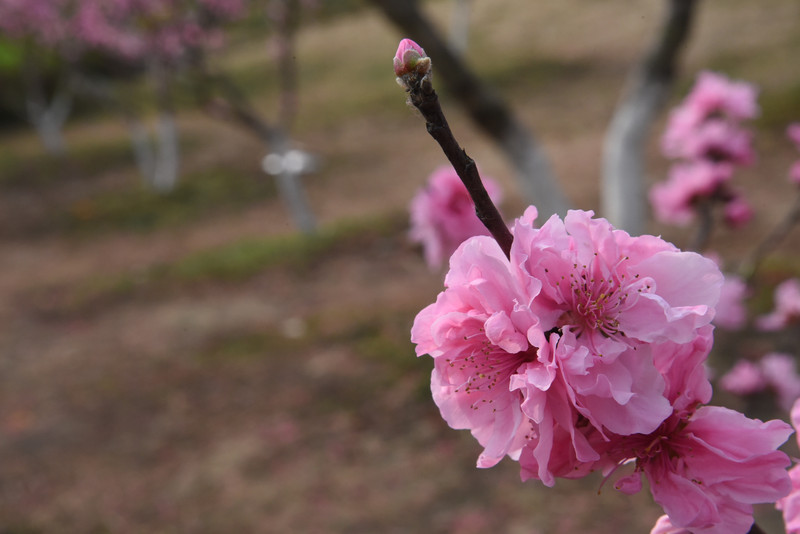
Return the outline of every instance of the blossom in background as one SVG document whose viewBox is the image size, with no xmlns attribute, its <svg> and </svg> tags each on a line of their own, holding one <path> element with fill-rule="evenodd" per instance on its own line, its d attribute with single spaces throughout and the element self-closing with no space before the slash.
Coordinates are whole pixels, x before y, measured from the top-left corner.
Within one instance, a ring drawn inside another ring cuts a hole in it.
<svg viewBox="0 0 800 534">
<path fill-rule="evenodd" d="M 787 534 L 800 534 L 800 464 L 797 464 L 789 470 L 789 474 L 792 484 L 792 488 L 791 493 L 785 497 L 780 499 L 775 503 L 776 509 L 782 512 Z M 800 447 L 800 434 L 797 433 L 800 428 L 800 400 L 796 400 L 791 410 L 791 422 L 796 431 L 795 436 Z"/>
<path fill-rule="evenodd" d="M 704 160 L 675 164 L 670 170 L 668 180 L 656 184 L 651 188 L 649 196 L 656 218 L 663 222 L 679 225 L 686 225 L 694 219 L 697 202 L 709 199 L 722 190 L 726 183 L 731 179 L 733 168 L 729 163 L 716 163 Z"/>
<path fill-rule="evenodd" d="M 743 226 L 752 220 L 754 214 L 751 205 L 741 193 L 731 192 L 729 199 L 725 204 L 723 210 L 723 220 L 730 228 L 738 228 Z"/>
<path fill-rule="evenodd" d="M 792 355 L 781 353 L 769 353 L 756 362 L 741 360 L 735 364 L 733 368 L 720 378 L 719 384 L 722 389 L 738 395 L 749 395 L 770 388 L 776 393 L 778 405 L 784 409 L 789 410 L 795 401 L 800 395 L 800 376 L 797 372 L 796 363 Z"/>
<path fill-rule="evenodd" d="M 758 364 L 751 361 L 742 359 L 737 362 L 730 370 L 720 378 L 719 384 L 722 389 L 737 395 L 747 395 L 763 391 L 768 385 L 761 368 Z"/>
<path fill-rule="evenodd" d="M 716 309 L 716 313 L 713 321 L 715 325 L 728 330 L 739 330 L 747 323 L 747 310 L 744 304 L 749 292 L 746 283 L 740 276 L 732 274 L 724 274 L 725 278 L 721 288 L 720 299 Z"/>
<path fill-rule="evenodd" d="M 440 268 L 443 263 L 466 238 L 479 235 L 489 235 L 488 231 L 476 216 L 474 204 L 466 188 L 452 167 L 441 167 L 433 172 L 426 187 L 418 191 L 412 200 L 410 206 L 410 239 L 422 245 L 426 261 L 432 269 Z M 483 178 L 484 186 L 493 202 L 498 203 L 503 199 L 499 185 L 490 178 Z"/>
<path fill-rule="evenodd" d="M 796 148 L 800 151 L 800 123 L 792 123 L 787 128 L 787 136 L 794 144 Z M 800 161 L 796 161 L 790 169 L 789 174 L 790 181 L 796 185 L 800 185 Z"/>
<path fill-rule="evenodd" d="M 770 313 L 756 319 L 756 324 L 759 329 L 765 331 L 774 331 L 779 330 L 791 324 L 800 320 L 800 279 L 794 278 L 783 282 L 776 287 L 774 295 L 775 309 Z"/>
<path fill-rule="evenodd" d="M 721 75 L 710 72 L 701 72 L 693 88 L 681 104 L 671 112 L 662 140 L 662 152 L 666 157 L 677 160 L 665 182 L 654 185 L 650 192 L 650 199 L 656 217 L 659 221 L 671 224 L 685 225 L 692 221 L 701 205 L 709 208 L 711 203 L 721 203 L 725 206 L 724 221 L 733 228 L 741 227 L 752 218 L 752 210 L 741 194 L 733 191 L 728 184 L 736 166 L 750 166 L 755 159 L 751 132 L 742 126 L 741 122 L 758 116 L 757 90 L 750 84 L 732 81 Z"/>
<path fill-rule="evenodd" d="M 782 353 L 771 353 L 764 356 L 760 362 L 760 366 L 765 379 L 775 392 L 777 396 L 779 406 L 788 411 L 800 395 L 800 375 L 798 375 L 795 360 L 791 355 Z"/>
</svg>

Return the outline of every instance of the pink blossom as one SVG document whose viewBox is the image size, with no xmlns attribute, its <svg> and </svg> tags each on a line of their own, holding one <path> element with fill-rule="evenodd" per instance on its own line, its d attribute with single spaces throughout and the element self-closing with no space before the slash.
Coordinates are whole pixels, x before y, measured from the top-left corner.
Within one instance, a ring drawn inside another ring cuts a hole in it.
<svg viewBox="0 0 800 534">
<path fill-rule="evenodd" d="M 792 123 L 787 127 L 786 134 L 789 139 L 793 142 L 798 150 L 800 150 L 800 123 Z"/>
<path fill-rule="evenodd" d="M 786 471 L 790 459 L 783 452 L 776 450 L 793 432 L 785 422 L 775 420 L 763 423 L 726 408 L 705 406 L 687 417 L 676 414 L 650 435 L 629 436 L 620 439 L 615 448 L 621 461 L 632 458 L 636 460 L 636 472 L 616 484 L 630 493 L 641 487 L 640 474 L 647 476 L 653 497 L 663 508 L 676 528 L 684 528 L 694 533 L 717 534 L 746 534 L 753 523 L 752 504 L 773 502 L 789 493 L 792 484 Z"/>
<path fill-rule="evenodd" d="M 747 311 L 744 302 L 748 296 L 749 292 L 747 285 L 741 277 L 733 274 L 725 274 L 725 278 L 721 287 L 720 298 L 719 302 L 716 308 L 716 313 L 713 321 L 715 325 L 728 330 L 739 330 L 746 324 L 747 318 Z"/>
<path fill-rule="evenodd" d="M 775 307 L 774 311 L 757 319 L 756 324 L 759 329 L 765 331 L 774 331 L 779 330 L 800 319 L 800 279 L 793 278 L 785 281 L 777 286 L 775 290 Z"/>
<path fill-rule="evenodd" d="M 543 331 L 568 327 L 595 356 L 610 358 L 639 343 L 657 343 L 666 341 L 689 343 L 696 337 L 698 329 L 712 320 L 723 278 L 714 262 L 696 253 L 681 251 L 671 244 L 654 236 L 633 237 L 623 231 L 614 229 L 605 219 L 592 219 L 593 212 L 571 210 L 563 221 L 554 215 L 539 229 L 532 227 L 537 212 L 529 208 L 515 226 L 511 256 L 512 264 L 524 280 L 535 280 L 542 285 L 541 293 L 533 303 L 534 312 L 540 317 Z"/>
<path fill-rule="evenodd" d="M 724 220 L 726 224 L 732 228 L 739 228 L 747 224 L 753 218 L 753 210 L 749 203 L 744 197 L 739 194 L 733 194 L 732 198 L 725 203 L 724 210 Z"/>
<path fill-rule="evenodd" d="M 414 41 L 406 38 L 401 40 L 393 60 L 393 65 L 396 76 L 399 77 L 410 73 L 416 71 L 420 68 L 420 60 L 427 58 L 425 51 Z M 421 74 L 425 73 L 429 67 L 429 62 L 426 67 L 424 63 L 421 65 L 424 70 Z"/>
<path fill-rule="evenodd" d="M 722 389 L 737 395 L 747 395 L 762 391 L 766 388 L 768 384 L 762 372 L 761 366 L 748 360 L 739 360 L 727 373 L 720 378 L 719 384 Z"/>
<path fill-rule="evenodd" d="M 465 241 L 452 255 L 443 293 L 417 316 L 411 333 L 419 355 L 428 354 L 433 358 L 432 393 L 444 419 L 454 428 L 469 429 L 485 449 L 477 464 L 483 468 L 496 464 L 505 454 L 520 461 L 523 478 L 536 478 L 551 486 L 556 476 L 577 477 L 596 467 L 612 435 L 647 434 L 655 430 L 676 406 L 688 406 L 709 400 L 711 392 L 702 364 L 711 346 L 711 320 L 723 277 L 713 262 L 699 255 L 682 251 L 654 236 L 633 237 L 588 212 L 570 211 L 564 222 L 555 215 L 539 229 L 534 228 L 536 209 L 530 207 L 515 226 L 510 262 L 491 238 L 480 236 Z"/>
<path fill-rule="evenodd" d="M 789 474 L 792 484 L 792 491 L 785 497 L 778 500 L 775 504 L 776 509 L 782 511 L 787 534 L 800 534 L 800 464 L 797 464 L 789 470 Z M 791 418 L 792 426 L 796 429 L 795 437 L 800 446 L 800 433 L 797 432 L 800 427 L 800 399 L 795 401 L 791 410 Z"/>
<path fill-rule="evenodd" d="M 784 409 L 789 410 L 800 395 L 800 375 L 798 375 L 795 360 L 791 355 L 780 353 L 771 353 L 764 356 L 760 362 L 761 371 L 766 382 L 774 389 L 778 399 L 778 404 Z"/>
<path fill-rule="evenodd" d="M 664 155 L 671 158 L 678 158 L 690 160 L 697 159 L 708 159 L 714 161 L 726 161 L 736 165 L 749 166 L 755 161 L 755 153 L 752 146 L 752 135 L 738 125 L 722 119 L 709 119 L 697 126 L 681 138 L 680 142 L 669 146 L 664 150 Z"/>
<path fill-rule="evenodd" d="M 418 355 L 429 354 L 434 361 L 431 385 L 434 400 L 448 424 L 455 429 L 469 429 L 485 450 L 479 460 L 479 467 L 490 467 L 507 454 L 515 458 L 520 454 L 526 428 L 521 408 L 520 394 L 509 389 L 510 379 L 526 362 L 536 359 L 536 352 L 530 349 L 526 332 L 538 322 L 528 309 L 529 297 L 511 274 L 508 260 L 495 241 L 488 237 L 478 236 L 465 241 L 450 258 L 450 269 L 445 280 L 446 289 L 439 295 L 435 303 L 422 310 L 415 319 L 411 334 Z"/>
<path fill-rule="evenodd" d="M 695 143 L 694 138 L 702 124 L 717 116 L 732 127 L 739 121 L 755 118 L 758 114 L 758 108 L 756 100 L 757 94 L 755 87 L 744 82 L 734 82 L 719 74 L 707 71 L 700 73 L 694 86 L 681 105 L 675 108 L 671 114 L 662 141 L 662 149 L 667 157 L 686 157 L 686 142 Z"/>
<path fill-rule="evenodd" d="M 790 140 L 794 143 L 797 150 L 800 150 L 800 123 L 792 123 L 787 128 L 786 133 Z M 797 185 L 800 185 L 800 161 L 796 161 L 791 167 L 789 173 L 789 177 L 791 182 Z"/>
<path fill-rule="evenodd" d="M 651 534 L 691 534 L 690 531 L 684 528 L 673 526 L 668 515 L 662 515 L 657 521 L 650 533 Z"/>
<path fill-rule="evenodd" d="M 427 187 L 419 191 L 412 200 L 410 205 L 411 227 L 409 235 L 412 241 L 422 244 L 426 261 L 432 269 L 437 269 L 455 250 L 467 238 L 478 235 L 489 235 L 488 231 L 476 216 L 474 205 L 466 188 L 452 167 L 439 167 L 431 176 Z M 492 201 L 498 204 L 502 198 L 500 187 L 490 178 L 484 178 L 484 185 Z"/>
<path fill-rule="evenodd" d="M 791 167 L 789 173 L 790 182 L 796 185 L 800 185 L 800 161 L 796 161 Z"/>
<path fill-rule="evenodd" d="M 650 191 L 650 199 L 656 218 L 662 222 L 681 225 L 687 225 L 695 217 L 695 205 L 698 201 L 712 197 L 720 188 L 730 180 L 733 170 L 731 165 L 723 163 L 714 163 L 703 160 L 680 164 L 672 167 L 667 181 L 655 184 Z"/>
</svg>

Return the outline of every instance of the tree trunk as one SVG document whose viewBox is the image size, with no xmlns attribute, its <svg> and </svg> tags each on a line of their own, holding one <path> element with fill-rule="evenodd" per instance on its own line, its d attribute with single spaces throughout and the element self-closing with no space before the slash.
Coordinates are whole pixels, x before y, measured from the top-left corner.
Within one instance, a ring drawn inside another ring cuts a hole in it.
<svg viewBox="0 0 800 534">
<path fill-rule="evenodd" d="M 668 0 L 665 22 L 652 48 L 642 62 L 631 73 L 626 83 L 627 89 L 610 123 L 604 144 L 603 182 L 601 194 L 602 211 L 612 224 L 634 235 L 644 233 L 646 220 L 646 206 L 644 158 L 650 127 L 656 114 L 666 99 L 674 77 L 678 54 L 688 37 L 696 0 Z"/>
</svg>

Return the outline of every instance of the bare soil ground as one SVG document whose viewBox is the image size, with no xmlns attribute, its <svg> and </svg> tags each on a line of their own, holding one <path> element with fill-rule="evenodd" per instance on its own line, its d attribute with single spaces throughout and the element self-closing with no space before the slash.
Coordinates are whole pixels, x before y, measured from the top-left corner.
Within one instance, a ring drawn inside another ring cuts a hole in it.
<svg viewBox="0 0 800 534">
<path fill-rule="evenodd" d="M 178 118 L 185 145 L 183 188 L 165 200 L 142 191 L 125 146 L 125 133 L 114 116 L 80 120 L 66 130 L 71 152 L 64 161 L 45 157 L 28 131 L 5 133 L 0 138 L 0 528 L 1 534 L 185 532 L 478 533 L 647 532 L 660 512 L 645 492 L 632 498 L 599 487 L 600 479 L 561 482 L 553 489 L 521 482 L 511 461 L 487 471 L 473 468 L 480 449 L 468 434 L 448 429 L 429 397 L 430 361 L 416 358 L 407 336 L 413 316 L 441 290 L 441 273 L 429 273 L 418 250 L 406 243 L 405 205 L 432 169 L 443 161 L 418 118 L 406 108 L 388 66 L 398 35 L 371 9 L 309 27 L 300 34 L 301 104 L 296 137 L 323 160 L 320 172 L 306 178 L 310 200 L 321 222 L 319 237 L 297 236 L 272 186 L 258 168 L 264 149 L 241 131 L 188 109 Z M 655 32 L 662 3 L 655 0 L 530 2 L 497 0 L 475 3 L 469 60 L 499 89 L 541 139 L 575 206 L 596 208 L 602 136 L 627 72 Z M 780 218 L 792 199 L 784 174 L 797 155 L 781 135 L 786 123 L 800 119 L 800 80 L 795 62 L 800 41 L 800 6 L 789 0 L 708 0 L 702 4 L 675 98 L 688 87 L 697 69 L 711 67 L 762 86 L 763 117 L 757 124 L 760 162 L 738 178 L 758 210 L 756 221 L 739 235 L 720 230 L 715 236 L 718 251 L 735 259 Z M 443 95 L 459 138 L 486 173 L 495 176 L 507 189 L 506 215 L 513 217 L 524 206 L 501 156 L 447 99 Z M 263 41 L 241 44 L 220 61 L 236 71 L 266 114 L 274 112 L 274 90 L 265 89 L 272 71 Z M 798 232 L 784 246 L 776 271 L 797 269 Z M 684 245 L 688 232 L 653 225 L 653 231 Z M 653 141 L 651 164 L 653 182 L 666 170 Z M 429 5 L 438 20 L 447 21 L 448 1 Z M 765 511 L 765 525 L 774 527 L 774 516 Z"/>
</svg>

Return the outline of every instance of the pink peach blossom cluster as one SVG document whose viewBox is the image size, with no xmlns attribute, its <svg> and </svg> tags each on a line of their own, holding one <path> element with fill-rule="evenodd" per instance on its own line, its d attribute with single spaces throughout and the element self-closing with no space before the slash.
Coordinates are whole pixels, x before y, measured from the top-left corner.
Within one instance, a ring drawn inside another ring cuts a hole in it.
<svg viewBox="0 0 800 534">
<path fill-rule="evenodd" d="M 757 362 L 743 359 L 738 362 L 724 375 L 719 379 L 719 385 L 722 389 L 738 395 L 747 395 L 760 392 L 770 388 L 777 396 L 779 405 L 784 409 L 789 410 L 800 395 L 800 378 L 798 374 L 794 358 L 789 354 L 773 352 L 766 355 Z"/>
<path fill-rule="evenodd" d="M 670 171 L 667 181 L 657 184 L 651 189 L 650 198 L 657 219 L 667 223 L 685 225 L 693 219 L 699 203 L 720 202 L 724 204 L 724 221 L 732 227 L 742 226 L 752 218 L 752 210 L 743 195 L 729 184 L 736 166 L 749 166 L 755 159 L 751 133 L 742 126 L 740 122 L 757 117 L 756 88 L 744 82 L 734 82 L 719 74 L 705 71 L 700 74 L 692 90 L 680 106 L 671 113 L 662 141 L 662 150 L 665 156 L 679 161 Z"/>
<path fill-rule="evenodd" d="M 738 330 L 745 326 L 747 322 L 747 311 L 744 301 L 748 297 L 750 292 L 746 283 L 742 277 L 735 274 L 726 273 L 721 288 L 719 301 L 713 323 L 719 327 L 728 330 Z"/>
<path fill-rule="evenodd" d="M 767 331 L 776 331 L 784 328 L 792 324 L 800 323 L 800 279 L 794 278 L 784 281 L 776 287 L 774 295 L 775 307 L 772 312 L 756 319 L 756 325 L 760 330 Z"/>
<path fill-rule="evenodd" d="M 191 49 L 212 47 L 222 41 L 221 25 L 244 14 L 248 0 L 0 0 L 0 30 L 14 39 L 30 39 L 45 47 L 55 49 L 73 59 L 88 50 L 99 50 L 133 60 L 156 58 L 175 60 Z"/>
<path fill-rule="evenodd" d="M 551 487 L 557 478 L 577 478 L 598 470 L 608 477 L 629 467 L 634 471 L 618 479 L 614 487 L 627 494 L 640 490 L 643 476 L 649 480 L 651 493 L 675 526 L 696 532 L 734 534 L 747 532 L 752 523 L 752 504 L 775 501 L 789 493 L 788 457 L 777 449 L 793 431 L 782 421 L 761 422 L 724 408 L 705 406 L 713 393 L 703 366 L 712 344 L 712 323 L 723 277 L 714 262 L 698 254 L 683 251 L 654 236 L 634 237 L 585 211 L 570 211 L 564 220 L 555 215 L 536 229 L 537 210 L 531 206 L 513 226 L 514 241 L 508 258 L 492 238 L 479 236 L 468 239 L 452 254 L 443 292 L 416 317 L 411 334 L 418 356 L 429 354 L 433 359 L 431 391 L 445 421 L 455 429 L 469 429 L 483 448 L 477 466 L 490 468 L 506 456 L 519 462 L 523 479 L 536 479 Z"/>
<path fill-rule="evenodd" d="M 479 235 L 490 235 L 475 213 L 474 204 L 465 186 L 451 166 L 443 166 L 434 171 L 430 176 L 427 186 L 419 190 L 412 200 L 410 206 L 410 229 L 409 236 L 412 241 L 421 244 L 426 261 L 431 269 L 439 269 L 443 263 L 458 247 L 467 238 Z M 502 193 L 498 184 L 490 178 L 483 178 L 484 185 L 493 202 L 498 203 L 502 200 Z"/>
</svg>

